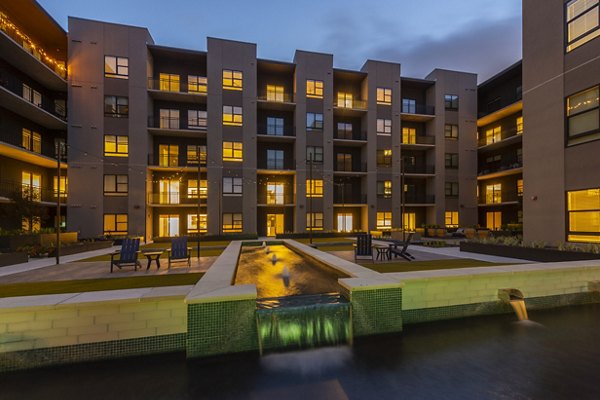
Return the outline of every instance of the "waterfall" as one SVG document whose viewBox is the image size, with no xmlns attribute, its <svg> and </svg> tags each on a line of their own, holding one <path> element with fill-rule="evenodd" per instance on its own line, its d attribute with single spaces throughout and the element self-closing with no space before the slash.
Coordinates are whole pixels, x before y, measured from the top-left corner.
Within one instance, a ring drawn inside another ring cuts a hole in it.
<svg viewBox="0 0 600 400">
<path fill-rule="evenodd" d="M 526 308 L 524 300 L 520 299 L 516 299 L 518 300 L 511 300 L 510 303 L 517 316 L 520 321 L 524 320 L 528 320 L 528 317 Z"/>
</svg>

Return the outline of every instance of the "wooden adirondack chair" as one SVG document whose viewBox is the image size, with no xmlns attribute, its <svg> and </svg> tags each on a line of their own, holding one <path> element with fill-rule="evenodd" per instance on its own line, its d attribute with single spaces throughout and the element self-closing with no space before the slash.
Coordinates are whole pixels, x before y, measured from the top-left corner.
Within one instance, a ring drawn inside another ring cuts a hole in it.
<svg viewBox="0 0 600 400">
<path fill-rule="evenodd" d="M 413 233 L 410 233 L 407 238 L 405 242 L 403 244 L 401 250 L 396 247 L 392 245 L 390 245 L 390 254 L 395 256 L 396 257 L 400 256 L 408 261 L 411 261 L 415 259 L 415 257 L 408 253 L 407 250 L 413 236 Z"/>
<path fill-rule="evenodd" d="M 183 237 L 174 238 L 172 241 L 171 247 L 168 251 L 168 268 L 170 269 L 172 262 L 180 262 L 187 261 L 188 267 L 191 267 L 191 249 L 187 245 L 187 237 L 183 236 Z"/>
<path fill-rule="evenodd" d="M 354 245 L 354 256 L 355 262 L 358 257 L 370 257 L 374 262 L 374 258 L 372 244 L 372 234 L 358 234 L 356 242 Z"/>
<path fill-rule="evenodd" d="M 113 266 L 117 266 L 120 270 L 124 266 L 129 266 L 133 265 L 136 272 L 138 265 L 141 269 L 141 264 L 137 258 L 139 253 L 140 239 L 123 239 L 121 250 L 110 254 L 111 258 L 110 267 L 110 272 L 113 273 Z M 119 254 L 119 260 L 114 258 Z"/>
</svg>

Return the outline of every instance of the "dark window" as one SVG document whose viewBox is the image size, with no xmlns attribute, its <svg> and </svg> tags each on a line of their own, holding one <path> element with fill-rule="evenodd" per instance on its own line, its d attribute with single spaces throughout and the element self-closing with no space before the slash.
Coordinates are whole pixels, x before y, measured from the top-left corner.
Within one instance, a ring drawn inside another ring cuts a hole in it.
<svg viewBox="0 0 600 400">
<path fill-rule="evenodd" d="M 445 124 L 445 138 L 450 139 L 458 139 L 458 125 Z"/>
<path fill-rule="evenodd" d="M 445 156 L 445 167 L 448 168 L 458 168 L 458 162 L 459 164 L 458 158 L 458 154 L 456 153 L 446 153 Z"/>
<path fill-rule="evenodd" d="M 456 182 L 446 182 L 445 185 L 445 196 L 448 197 L 458 197 L 459 193 L 459 184 Z"/>
<path fill-rule="evenodd" d="M 128 107 L 128 97 L 110 96 L 105 96 L 104 109 L 105 116 L 114 117 L 128 117 L 129 108 Z"/>
<path fill-rule="evenodd" d="M 312 156 L 312 162 L 317 163 L 322 163 L 323 161 L 323 147 L 319 146 L 307 146 L 306 151 L 307 149 L 307 161 L 310 161 Z"/>
<path fill-rule="evenodd" d="M 599 105 L 600 87 L 597 86 L 578 93 L 573 94 L 566 99 L 567 111 L 566 115 L 567 121 L 567 140 L 569 145 L 576 144 L 600 138 L 600 109 Z"/>
<path fill-rule="evenodd" d="M 323 128 L 323 114 L 317 113 L 307 113 L 307 118 L 306 122 L 307 130 L 322 130 Z"/>
<path fill-rule="evenodd" d="M 459 99 L 457 95 L 445 95 L 445 109 L 448 110 L 458 110 L 459 104 Z"/>
</svg>

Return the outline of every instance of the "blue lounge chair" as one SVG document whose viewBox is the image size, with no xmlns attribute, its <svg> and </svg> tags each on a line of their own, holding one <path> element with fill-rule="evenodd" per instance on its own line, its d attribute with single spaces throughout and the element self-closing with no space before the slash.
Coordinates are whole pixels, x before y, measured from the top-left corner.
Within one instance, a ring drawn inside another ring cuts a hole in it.
<svg viewBox="0 0 600 400">
<path fill-rule="evenodd" d="M 390 244 L 390 248 L 389 250 L 390 254 L 397 258 L 398 256 L 403 258 L 408 261 L 412 261 L 416 258 L 407 252 L 408 247 L 411 242 L 414 233 L 410 233 L 407 238 L 405 242 L 397 242 Z M 398 249 L 398 245 L 402 245 L 402 249 Z"/>
<path fill-rule="evenodd" d="M 137 258 L 139 253 L 140 239 L 123 239 L 121 250 L 110 254 L 111 255 L 110 272 L 113 273 L 113 266 L 117 266 L 120 270 L 124 266 L 129 266 L 133 265 L 136 272 L 138 265 L 141 269 L 141 264 Z M 119 260 L 114 258 L 119 254 Z"/>
<path fill-rule="evenodd" d="M 354 245 L 354 256 L 355 262 L 358 257 L 371 257 L 374 263 L 374 259 L 372 241 L 372 234 L 358 234 L 356 242 Z"/>
<path fill-rule="evenodd" d="M 188 267 L 191 267 L 191 249 L 187 245 L 187 237 L 180 237 L 172 239 L 171 249 L 168 250 L 168 268 L 170 269 L 172 262 L 178 262 L 187 261 Z"/>
</svg>

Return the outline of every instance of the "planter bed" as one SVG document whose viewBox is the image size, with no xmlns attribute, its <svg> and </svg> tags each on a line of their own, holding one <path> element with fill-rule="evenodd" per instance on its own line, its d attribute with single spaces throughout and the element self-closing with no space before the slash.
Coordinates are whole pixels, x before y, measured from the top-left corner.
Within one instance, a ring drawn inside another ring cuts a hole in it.
<svg viewBox="0 0 600 400">
<path fill-rule="evenodd" d="M 600 254 L 570 251 L 562 251 L 557 249 L 547 248 L 533 248 L 525 247 L 490 244 L 467 242 L 460 242 L 460 251 L 484 254 L 521 259 L 540 262 L 555 262 L 600 259 Z"/>
<path fill-rule="evenodd" d="M 9 253 L 0 253 L 0 267 L 8 266 L 11 265 L 24 263 L 28 262 L 28 254 L 23 252 L 11 252 Z"/>
<path fill-rule="evenodd" d="M 96 241 L 98 242 L 83 243 L 75 244 L 66 246 L 61 248 L 61 256 L 71 255 L 74 254 L 91 251 L 109 248 L 112 247 L 113 243 L 112 241 Z"/>
</svg>

